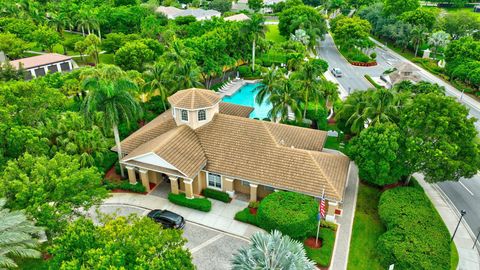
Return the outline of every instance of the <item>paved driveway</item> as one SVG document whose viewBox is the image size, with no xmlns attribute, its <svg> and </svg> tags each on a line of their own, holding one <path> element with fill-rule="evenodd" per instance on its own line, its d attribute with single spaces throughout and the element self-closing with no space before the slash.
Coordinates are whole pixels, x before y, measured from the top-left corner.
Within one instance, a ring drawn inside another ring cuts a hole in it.
<svg viewBox="0 0 480 270">
<path fill-rule="evenodd" d="M 248 245 L 248 240 L 194 223 L 187 221 L 183 235 L 187 240 L 186 246 L 191 252 L 193 256 L 193 262 L 196 266 L 198 270 L 219 270 L 230 269 L 230 261 L 232 254 L 242 246 Z M 115 213 L 120 216 L 126 216 L 132 214 L 136 214 L 142 216 L 146 215 L 151 210 L 144 208 L 122 205 L 103 205 L 98 208 L 99 212 L 106 214 L 111 214 Z M 91 209 L 89 213 L 95 221 L 97 218 L 96 210 Z"/>
</svg>

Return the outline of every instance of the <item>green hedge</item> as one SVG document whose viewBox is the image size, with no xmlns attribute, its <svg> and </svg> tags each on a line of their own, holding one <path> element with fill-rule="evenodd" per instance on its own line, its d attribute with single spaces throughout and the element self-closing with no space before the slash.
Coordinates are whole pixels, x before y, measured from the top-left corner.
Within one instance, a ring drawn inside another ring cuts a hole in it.
<svg viewBox="0 0 480 270">
<path fill-rule="evenodd" d="M 374 81 L 371 77 L 372 76 L 366 75 L 363 76 L 377 89 L 378 89 L 385 88 L 383 87 Z"/>
<path fill-rule="evenodd" d="M 311 102 L 307 108 L 306 114 L 306 118 L 316 122 L 317 126 L 318 129 L 322 130 L 326 130 L 328 125 L 327 121 L 328 113 L 327 109 L 323 106 L 322 105 L 316 106 L 312 103 Z"/>
<path fill-rule="evenodd" d="M 231 200 L 230 196 L 225 192 L 208 188 L 207 188 L 203 190 L 203 195 L 206 197 L 218 200 L 224 202 L 230 202 Z"/>
<path fill-rule="evenodd" d="M 280 191 L 278 192 L 272 193 L 263 199 L 258 209 L 257 217 L 260 227 L 268 231 L 276 229 L 289 236 L 296 239 L 302 239 L 306 237 L 309 232 L 315 229 L 317 222 L 318 202 L 312 197 L 297 193 L 291 192 Z"/>
<path fill-rule="evenodd" d="M 260 66 L 255 65 L 255 71 L 253 72 L 250 65 L 247 66 L 245 65 L 243 66 L 238 67 L 238 70 L 240 77 L 245 78 L 256 78 L 261 76 Z"/>
<path fill-rule="evenodd" d="M 328 228 L 320 228 L 319 236 L 322 240 L 322 247 L 317 249 L 311 248 L 305 245 L 304 247 L 306 251 L 307 257 L 314 261 L 319 265 L 323 267 L 328 267 L 330 264 L 333 252 L 335 241 L 335 231 Z M 308 235 L 315 238 L 316 234 L 312 235 Z"/>
<path fill-rule="evenodd" d="M 138 193 L 145 193 L 146 191 L 145 187 L 140 183 L 138 183 L 134 185 L 131 184 L 127 181 L 121 181 L 120 183 L 116 183 L 108 181 L 106 181 L 105 184 L 104 183 L 106 189 L 110 190 L 119 189 L 127 191 L 130 191 Z"/>
<path fill-rule="evenodd" d="M 250 213 L 249 209 L 248 207 L 237 213 L 236 214 L 234 218 L 234 219 L 239 221 L 257 226 L 259 226 L 257 216 Z"/>
<path fill-rule="evenodd" d="M 102 159 L 95 162 L 95 166 L 101 171 L 102 171 L 106 173 L 115 163 L 118 159 L 118 157 L 117 153 L 109 151 L 102 156 Z"/>
<path fill-rule="evenodd" d="M 208 199 L 204 198 L 199 198 L 187 199 L 184 194 L 177 194 L 169 193 L 168 197 L 169 201 L 175 204 L 183 206 L 202 211 L 207 212 L 211 211 L 211 203 Z"/>
<path fill-rule="evenodd" d="M 379 214 L 382 221 L 387 228 L 387 232 L 380 236 L 377 247 L 379 252 L 381 260 L 385 267 L 395 262 L 395 270 L 410 269 L 429 269 L 448 270 L 451 268 L 450 253 L 450 235 L 445 225 L 428 198 L 420 188 L 410 187 L 399 187 L 384 192 L 380 198 L 379 207 Z"/>
</svg>

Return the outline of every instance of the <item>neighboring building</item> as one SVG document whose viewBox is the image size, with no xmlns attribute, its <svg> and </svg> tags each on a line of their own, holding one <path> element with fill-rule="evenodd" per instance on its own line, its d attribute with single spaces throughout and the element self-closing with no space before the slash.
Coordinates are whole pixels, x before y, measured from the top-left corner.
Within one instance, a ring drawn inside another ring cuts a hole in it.
<svg viewBox="0 0 480 270">
<path fill-rule="evenodd" d="M 215 10 L 193 9 L 181 9 L 174 7 L 169 7 L 161 6 L 156 9 L 156 13 L 161 13 L 165 15 L 168 19 L 174 19 L 178 17 L 188 16 L 192 16 L 196 18 L 198 21 L 205 20 L 209 20 L 213 18 L 214 17 L 221 17 L 221 13 Z"/>
<path fill-rule="evenodd" d="M 221 190 L 229 194 L 232 198 L 240 194 L 246 194 L 253 202 L 277 190 L 287 190 L 319 197 L 324 193 L 329 205 L 327 220 L 333 220 L 341 211 L 349 170 L 350 160 L 342 154 L 322 152 L 327 135 L 324 131 L 310 129 L 247 118 L 254 108 L 222 102 L 220 96 L 211 90 L 195 89 L 186 89 L 178 92 L 167 99 L 173 107 L 122 141 L 121 145 L 124 156 L 120 162 L 128 171 L 129 180 L 133 184 L 137 182 L 137 173 L 146 190 L 150 191 L 149 183 L 159 184 L 163 181 L 170 181 L 171 193 L 185 193 L 187 198 L 198 196 L 206 188 Z"/>
<path fill-rule="evenodd" d="M 412 65 L 406 62 L 402 62 L 395 65 L 395 70 L 388 75 L 383 77 L 386 80 L 390 87 L 402 81 L 408 80 L 414 83 L 418 83 L 421 79 L 418 69 Z"/>
<path fill-rule="evenodd" d="M 18 69 L 21 65 L 26 72 L 25 79 L 28 80 L 37 77 L 44 76 L 48 73 L 63 72 L 68 72 L 74 69 L 76 65 L 71 57 L 55 53 L 49 53 L 36 56 L 10 61 L 10 65 Z"/>
<path fill-rule="evenodd" d="M 479 12 L 480 14 L 480 5 L 477 5 L 473 7 L 473 11 L 475 12 Z"/>
<path fill-rule="evenodd" d="M 249 19 L 251 18 L 246 15 L 242 13 L 241 13 L 239 14 L 238 14 L 227 17 L 224 18 L 225 21 L 234 21 L 238 22 L 242 21 L 251 20 Z"/>
</svg>

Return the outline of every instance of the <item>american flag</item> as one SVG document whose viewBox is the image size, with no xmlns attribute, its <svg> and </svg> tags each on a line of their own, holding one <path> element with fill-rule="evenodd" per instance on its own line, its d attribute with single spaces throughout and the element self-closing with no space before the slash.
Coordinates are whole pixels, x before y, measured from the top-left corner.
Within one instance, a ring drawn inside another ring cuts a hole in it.
<svg viewBox="0 0 480 270">
<path fill-rule="evenodd" d="M 321 218 L 325 218 L 326 214 L 325 216 L 326 212 L 325 214 L 325 200 L 323 196 L 320 202 L 319 207 L 320 216 Z"/>
</svg>

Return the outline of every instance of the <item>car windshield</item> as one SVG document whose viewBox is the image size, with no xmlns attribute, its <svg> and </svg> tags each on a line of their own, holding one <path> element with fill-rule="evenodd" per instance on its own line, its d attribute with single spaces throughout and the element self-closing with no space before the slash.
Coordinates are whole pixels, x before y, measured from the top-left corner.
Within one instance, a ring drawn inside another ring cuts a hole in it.
<svg viewBox="0 0 480 270">
<path fill-rule="evenodd" d="M 166 211 L 162 213 L 159 213 L 159 216 L 165 219 L 167 219 L 175 223 L 175 224 L 179 224 L 183 218 L 179 215 L 169 211 Z"/>
</svg>

